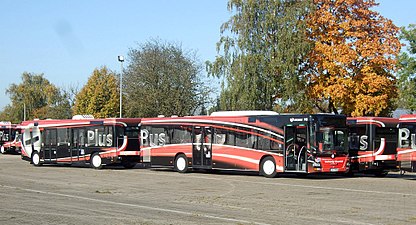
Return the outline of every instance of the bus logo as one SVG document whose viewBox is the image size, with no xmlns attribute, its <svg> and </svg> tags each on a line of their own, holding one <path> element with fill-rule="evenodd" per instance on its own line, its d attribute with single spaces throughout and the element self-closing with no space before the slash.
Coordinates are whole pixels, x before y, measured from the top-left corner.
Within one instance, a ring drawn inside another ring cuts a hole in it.
<svg viewBox="0 0 416 225">
<path fill-rule="evenodd" d="M 9 134 L 5 133 L 3 132 L 5 131 L 0 131 L 0 141 L 8 141 L 9 139 Z"/>
<path fill-rule="evenodd" d="M 146 129 L 142 129 L 141 132 L 141 142 L 143 146 L 152 146 L 150 147 L 157 146 L 161 146 L 165 145 L 166 141 L 166 134 L 162 132 L 160 133 L 151 133 Z"/>
<path fill-rule="evenodd" d="M 416 134 L 411 134 L 410 130 L 406 128 L 400 128 L 399 131 L 399 147 L 410 147 L 413 149 L 415 149 L 416 147 Z M 409 140 L 410 137 L 410 142 Z"/>
<path fill-rule="evenodd" d="M 289 118 L 290 122 L 307 122 L 308 120 L 308 118 L 290 118 L 290 120 Z"/>
<path fill-rule="evenodd" d="M 93 130 L 89 130 L 87 131 L 88 145 L 99 146 L 103 147 L 108 146 L 106 147 L 111 147 L 113 143 L 113 139 L 112 134 L 99 133 L 98 129 L 97 129 Z"/>
</svg>

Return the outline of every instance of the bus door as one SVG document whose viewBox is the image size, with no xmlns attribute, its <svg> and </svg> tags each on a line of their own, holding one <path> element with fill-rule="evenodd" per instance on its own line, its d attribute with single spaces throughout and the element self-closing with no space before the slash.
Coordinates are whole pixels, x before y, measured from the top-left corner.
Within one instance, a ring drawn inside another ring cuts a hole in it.
<svg viewBox="0 0 416 225">
<path fill-rule="evenodd" d="M 193 128 L 192 143 L 193 141 L 192 148 L 192 162 L 193 168 L 197 168 L 210 169 L 212 168 L 212 137 L 213 133 L 211 127 L 201 127 L 197 126 Z"/>
<path fill-rule="evenodd" d="M 44 159 L 44 160 L 49 162 L 56 161 L 57 141 L 57 130 L 55 129 L 45 129 L 44 132 L 44 136 L 45 138 L 43 142 L 43 155 L 41 153 L 41 155 Z"/>
<path fill-rule="evenodd" d="M 81 139 L 83 139 L 83 134 L 82 129 L 75 128 L 73 129 L 72 130 L 72 138 L 71 149 L 71 153 L 70 158 L 71 156 L 71 162 L 75 162 L 79 161 L 79 154 L 83 146 L 81 146 Z M 83 143 L 83 140 L 82 141 Z"/>
<path fill-rule="evenodd" d="M 285 171 L 300 172 L 307 172 L 307 142 L 308 144 L 307 135 L 307 126 L 299 125 L 292 126 L 284 126 L 285 138 L 285 150 L 284 154 L 285 158 Z"/>
<path fill-rule="evenodd" d="M 56 154 L 56 158 L 61 159 L 65 158 L 67 161 L 71 154 L 71 150 L 70 133 L 70 129 L 68 128 L 58 128 L 57 131 L 57 139 Z"/>
</svg>

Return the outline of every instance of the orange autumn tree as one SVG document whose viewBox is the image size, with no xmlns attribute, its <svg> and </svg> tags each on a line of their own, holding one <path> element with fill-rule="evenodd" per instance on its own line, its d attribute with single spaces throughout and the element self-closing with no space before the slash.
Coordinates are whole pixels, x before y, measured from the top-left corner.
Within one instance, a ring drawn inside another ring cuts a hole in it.
<svg viewBox="0 0 416 225">
<path fill-rule="evenodd" d="M 381 16 L 376 12 L 369 9 L 378 4 L 373 0 L 314 0 L 316 8 L 309 17 L 307 23 L 309 28 L 307 32 L 310 40 L 315 44 L 310 54 L 306 72 L 309 78 L 308 91 L 309 97 L 314 100 L 315 106 L 323 112 L 332 112 L 337 113 L 340 109 L 345 115 L 357 116 L 370 115 L 377 116 L 388 115 L 394 109 L 393 100 L 397 95 L 396 80 L 393 74 L 395 70 L 396 58 L 400 50 L 400 43 L 398 37 L 398 29 L 390 20 Z"/>
</svg>

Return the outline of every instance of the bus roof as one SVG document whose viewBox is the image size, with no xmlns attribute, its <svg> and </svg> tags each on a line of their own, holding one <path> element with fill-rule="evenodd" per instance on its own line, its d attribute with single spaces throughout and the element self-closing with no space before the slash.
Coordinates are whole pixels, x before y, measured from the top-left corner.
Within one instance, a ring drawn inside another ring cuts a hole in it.
<svg viewBox="0 0 416 225">
<path fill-rule="evenodd" d="M 0 121 L 0 128 L 4 129 L 8 129 L 15 128 L 18 126 L 15 124 L 10 123 L 12 122 L 6 121 Z"/>
<path fill-rule="evenodd" d="M 416 115 L 412 114 L 403 114 L 405 115 L 401 115 L 399 119 L 401 123 L 402 122 L 416 122 Z"/>
<path fill-rule="evenodd" d="M 279 113 L 272 111 L 268 111 L 254 110 L 252 111 L 220 111 L 211 113 L 210 117 L 211 116 L 252 116 L 269 115 L 279 115 Z"/>
<path fill-rule="evenodd" d="M 347 123 L 349 126 L 358 124 L 357 125 L 362 124 L 360 125 L 367 124 L 374 124 L 381 127 L 396 127 L 399 122 L 399 119 L 397 118 L 385 117 L 348 117 L 347 119 Z"/>
<path fill-rule="evenodd" d="M 119 123 L 126 124 L 140 124 L 141 120 L 141 118 L 111 118 L 95 119 L 91 119 L 85 118 L 81 119 L 75 118 L 77 119 L 51 119 L 39 120 L 37 119 L 29 121 L 23 121 L 20 125 L 22 129 L 26 128 L 27 127 L 39 126 L 44 127 L 50 127 L 71 126 L 95 125 L 111 124 L 115 124 Z"/>
</svg>

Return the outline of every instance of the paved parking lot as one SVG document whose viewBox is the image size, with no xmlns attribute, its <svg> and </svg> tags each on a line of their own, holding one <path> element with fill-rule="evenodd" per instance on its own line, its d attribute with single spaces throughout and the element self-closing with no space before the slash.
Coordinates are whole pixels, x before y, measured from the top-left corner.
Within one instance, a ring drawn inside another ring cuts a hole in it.
<svg viewBox="0 0 416 225">
<path fill-rule="evenodd" d="M 269 179 L 249 173 L 205 173 L 197 172 L 181 174 L 165 169 L 143 169 L 137 168 L 128 170 L 116 167 L 108 167 L 101 170 L 95 170 L 87 167 L 51 166 L 34 167 L 16 155 L 0 155 L 0 224 L 416 224 L 416 174 L 401 176 L 397 173 L 390 174 L 384 178 L 365 176 L 349 178 L 330 176 L 313 176 L 302 178 L 288 175 L 273 179 Z"/>
</svg>

